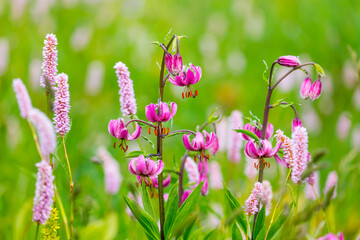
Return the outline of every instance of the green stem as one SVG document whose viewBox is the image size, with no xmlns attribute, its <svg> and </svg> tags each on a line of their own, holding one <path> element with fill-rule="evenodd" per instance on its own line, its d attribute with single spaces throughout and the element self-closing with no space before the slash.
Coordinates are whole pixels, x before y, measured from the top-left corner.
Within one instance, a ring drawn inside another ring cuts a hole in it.
<svg viewBox="0 0 360 240">
<path fill-rule="evenodd" d="M 37 225 L 35 236 L 35 240 L 37 240 L 39 229 L 40 224 L 38 222 Z"/>
<path fill-rule="evenodd" d="M 330 226 L 329 226 L 325 211 L 324 210 L 321 206 L 321 204 L 320 199 L 319 199 L 317 194 L 313 185 L 312 184 L 312 188 L 315 195 L 318 203 L 321 209 L 321 210 L 326 226 L 329 233 L 331 232 Z"/>
<path fill-rule="evenodd" d="M 63 221 L 67 237 L 67 239 L 70 239 L 70 233 L 68 223 L 67 217 L 63 206 L 62 201 L 60 197 L 54 182 L 54 187 L 56 200 L 58 203 L 58 204 Z"/>
<path fill-rule="evenodd" d="M 30 121 L 28 119 L 28 123 L 32 133 L 33 137 L 36 147 L 41 159 L 43 160 L 44 159 L 41 152 L 38 138 L 34 128 Z"/>
</svg>

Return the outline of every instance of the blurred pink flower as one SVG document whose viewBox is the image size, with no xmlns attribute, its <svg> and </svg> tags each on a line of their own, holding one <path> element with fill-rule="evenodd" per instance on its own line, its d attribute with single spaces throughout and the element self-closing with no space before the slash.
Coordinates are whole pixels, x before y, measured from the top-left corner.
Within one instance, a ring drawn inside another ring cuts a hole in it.
<svg viewBox="0 0 360 240">
<path fill-rule="evenodd" d="M 259 201 L 262 197 L 263 193 L 263 186 L 260 182 L 256 182 L 253 190 L 249 197 L 245 202 L 245 212 L 250 216 L 254 214 L 259 211 L 258 206 Z"/>
<path fill-rule="evenodd" d="M 3 76 L 6 72 L 8 68 L 10 48 L 10 41 L 6 38 L 0 38 L 0 76 Z"/>
<path fill-rule="evenodd" d="M 118 163 L 111 155 L 104 146 L 102 146 L 98 149 L 97 154 L 97 156 L 102 160 L 105 178 L 105 188 L 107 193 L 113 195 L 117 194 L 119 190 L 122 181 L 122 177 L 120 173 L 120 167 Z"/>
<path fill-rule="evenodd" d="M 118 80 L 118 85 L 120 89 L 119 92 L 120 96 L 119 101 L 120 99 L 121 111 L 123 115 L 124 116 L 133 115 L 137 113 L 137 108 L 134 91 L 133 85 L 133 81 L 130 78 L 130 72 L 129 72 L 127 67 L 124 63 L 120 62 L 117 62 L 114 67 Z"/>
<path fill-rule="evenodd" d="M 359 111 L 360 109 L 360 87 L 358 87 L 354 92 L 354 94 L 352 100 L 353 105 L 356 110 Z"/>
<path fill-rule="evenodd" d="M 294 130 L 292 134 L 293 146 L 293 159 L 294 159 L 292 167 L 291 178 L 292 179 L 294 183 L 300 183 L 300 178 L 307 166 L 308 160 L 309 162 L 308 141 L 308 136 L 306 128 L 298 126 Z"/>
<path fill-rule="evenodd" d="M 211 188 L 216 189 L 222 189 L 223 187 L 222 180 L 223 182 L 223 177 L 221 172 L 221 168 L 218 162 L 217 161 L 213 161 L 211 162 L 210 163 L 209 170 L 210 184 Z"/>
<path fill-rule="evenodd" d="M 203 183 L 203 185 L 201 190 L 201 194 L 203 195 L 207 195 L 208 193 L 208 160 L 203 160 L 205 161 L 199 161 L 198 164 L 198 168 L 200 175 L 198 183 L 199 185 L 202 181 Z"/>
<path fill-rule="evenodd" d="M 318 171 L 311 173 L 311 174 L 307 180 L 306 189 L 306 196 L 307 198 L 312 200 L 316 200 L 316 196 L 317 195 L 319 197 L 320 190 L 319 187 L 319 172 Z M 316 194 L 315 196 L 314 189 L 316 193 Z"/>
<path fill-rule="evenodd" d="M 324 236 L 317 239 L 318 240 L 344 240 L 344 236 L 342 232 L 338 233 L 338 235 L 336 235 L 332 233 L 330 233 Z"/>
<path fill-rule="evenodd" d="M 129 192 L 127 196 L 130 199 L 134 201 L 142 208 L 143 208 L 143 204 L 142 199 L 140 194 L 135 196 L 130 192 Z M 131 211 L 127 205 L 125 211 L 127 214 L 127 215 L 133 218 L 134 218 L 134 217 Z"/>
<path fill-rule="evenodd" d="M 182 196 L 182 203 L 186 202 L 185 201 L 192 192 L 194 190 L 190 189 L 186 189 L 188 190 L 185 190 Z"/>
<path fill-rule="evenodd" d="M 32 221 L 39 223 L 44 225 L 50 216 L 53 203 L 54 193 L 54 187 L 53 183 L 54 179 L 52 168 L 48 161 L 43 160 L 35 165 L 38 169 L 36 185 L 35 196 L 33 202 L 33 216 Z"/>
<path fill-rule="evenodd" d="M 70 119 L 68 113 L 69 115 L 70 105 L 70 98 L 68 80 L 68 76 L 64 73 L 60 73 L 62 74 L 57 75 L 55 79 L 57 86 L 55 90 L 54 113 L 55 117 L 53 118 L 55 125 L 55 129 L 58 134 L 63 137 L 70 129 Z"/>
<path fill-rule="evenodd" d="M 58 72 L 57 65 L 58 67 L 58 57 L 56 47 L 58 43 L 57 40 L 56 36 L 53 34 L 47 34 L 44 41 L 45 46 L 43 48 L 43 58 L 42 69 L 43 71 L 40 82 L 40 86 L 45 87 L 46 87 L 48 81 L 49 86 L 54 86 L 56 85 L 55 78 Z"/>
<path fill-rule="evenodd" d="M 242 128 L 243 125 L 242 114 L 240 111 L 234 109 L 228 119 L 228 134 L 227 149 L 228 153 L 227 155 L 229 160 L 235 163 L 239 162 L 241 158 L 241 154 L 240 153 L 242 146 L 243 142 L 240 134 L 234 131 L 233 129 L 237 129 Z"/>
<path fill-rule="evenodd" d="M 20 111 L 21 116 L 24 118 L 28 118 L 30 112 L 32 108 L 32 105 L 30 97 L 26 88 L 22 81 L 18 78 L 13 80 L 13 88 L 15 92 L 18 104 Z"/>
<path fill-rule="evenodd" d="M 157 177 L 162 171 L 164 167 L 164 163 L 160 160 L 157 163 L 149 158 L 145 158 L 142 154 L 138 156 L 140 157 L 134 158 L 129 162 L 129 170 L 131 174 L 136 175 L 141 177 L 138 179 L 141 184 L 142 180 L 147 180 L 144 178 L 151 177 Z"/>
<path fill-rule="evenodd" d="M 333 199 L 335 198 L 337 194 L 336 189 L 337 191 L 338 176 L 336 172 L 337 171 L 333 171 L 329 173 L 327 179 L 325 186 L 324 192 L 325 196 L 331 188 L 335 186 L 334 192 L 331 198 Z"/>
<path fill-rule="evenodd" d="M 98 60 L 93 60 L 88 66 L 86 73 L 85 88 L 85 92 L 89 95 L 94 96 L 98 94 L 102 89 L 104 80 L 105 67 L 104 63 Z"/>
<path fill-rule="evenodd" d="M 216 130 L 216 135 L 218 138 L 219 147 L 219 151 L 225 151 L 227 146 L 227 133 L 228 135 L 227 119 L 228 118 L 224 117 L 222 119 L 216 126 L 217 132 Z"/>
<path fill-rule="evenodd" d="M 188 176 L 190 184 L 191 183 L 197 183 L 200 177 L 200 175 L 197 164 L 196 164 L 192 158 L 188 157 L 187 157 L 185 161 L 185 162 L 184 166 Z"/>
<path fill-rule="evenodd" d="M 357 124 L 354 128 L 352 132 L 352 147 L 356 149 L 360 149 L 360 124 Z"/>
<path fill-rule="evenodd" d="M 300 65 L 300 61 L 298 57 L 294 56 L 288 55 L 286 56 L 282 56 L 277 59 L 277 62 L 281 65 L 287 67 L 296 67 Z"/>
<path fill-rule="evenodd" d="M 158 104 L 154 104 L 152 103 L 146 106 L 145 109 L 146 118 L 151 122 L 166 122 L 172 119 L 176 113 L 177 109 L 177 104 L 173 102 L 171 104 L 171 111 L 168 104 L 163 102 L 159 102 Z"/>
<path fill-rule="evenodd" d="M 257 174 L 258 172 L 254 165 L 255 161 L 251 158 L 247 157 L 246 160 L 246 162 L 245 173 L 249 180 L 253 180 Z"/>
<path fill-rule="evenodd" d="M 163 181 L 163 186 L 164 188 L 168 186 L 169 186 L 169 185 L 171 181 L 171 176 L 172 175 L 168 174 L 167 179 L 166 177 Z M 150 177 L 152 184 L 155 188 L 158 188 L 158 176 L 154 177 Z M 141 176 L 137 176 L 139 180 L 140 177 Z"/>
<path fill-rule="evenodd" d="M 269 214 L 271 209 L 272 203 L 271 203 L 273 196 L 272 188 L 270 182 L 266 180 L 264 180 L 262 184 L 263 186 L 262 202 L 265 206 L 266 210 L 266 217 Z"/>
<path fill-rule="evenodd" d="M 219 142 L 217 136 L 215 136 L 214 142 L 210 148 L 209 147 L 209 151 L 212 155 L 216 155 L 217 151 L 218 153 L 219 147 Z"/>
<path fill-rule="evenodd" d="M 345 140 L 347 137 L 349 133 L 349 131 L 351 127 L 351 121 L 349 117 L 350 113 L 346 112 L 342 112 L 337 122 L 337 128 L 336 126 L 337 135 L 340 140 Z"/>
<path fill-rule="evenodd" d="M 39 140 L 40 148 L 42 155 L 45 159 L 49 161 L 49 154 L 54 152 L 57 145 L 56 136 L 54 128 L 52 123 L 49 119 L 44 113 L 39 110 L 35 108 L 32 108 L 29 114 L 29 120 L 34 126 L 37 132 Z"/>
</svg>

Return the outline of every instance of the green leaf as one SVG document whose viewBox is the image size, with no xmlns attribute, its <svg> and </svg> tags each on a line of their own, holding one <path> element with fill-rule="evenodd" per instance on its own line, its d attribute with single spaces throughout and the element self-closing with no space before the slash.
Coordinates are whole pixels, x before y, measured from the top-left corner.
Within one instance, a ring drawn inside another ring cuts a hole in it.
<svg viewBox="0 0 360 240">
<path fill-rule="evenodd" d="M 295 199 L 292 186 L 288 183 L 285 185 L 287 185 L 290 191 L 291 198 L 294 203 L 295 201 Z"/>
<path fill-rule="evenodd" d="M 280 104 L 280 107 L 285 108 L 292 106 L 290 105 L 294 105 L 294 103 L 293 102 L 289 102 L 285 104 Z"/>
<path fill-rule="evenodd" d="M 232 240 L 240 240 L 244 239 L 242 237 L 242 235 L 238 226 L 235 222 L 232 229 Z"/>
<path fill-rule="evenodd" d="M 155 145 L 154 144 L 151 140 L 144 136 L 141 137 L 146 141 L 151 144 L 152 148 L 155 149 Z"/>
<path fill-rule="evenodd" d="M 175 220 L 175 225 L 179 224 L 182 221 L 192 212 L 193 212 L 195 205 L 197 202 L 199 198 L 200 192 L 203 185 L 203 182 L 201 182 L 192 192 L 181 206 L 178 211 L 178 213 Z"/>
<path fill-rule="evenodd" d="M 174 228 L 170 237 L 172 236 L 176 236 L 174 237 L 177 238 L 183 236 L 185 240 L 185 233 L 186 235 L 187 233 L 187 238 L 192 239 L 197 239 L 199 238 L 194 238 L 194 233 L 191 234 L 191 237 L 188 236 L 190 234 L 192 226 L 195 225 L 197 218 L 198 220 L 198 215 L 196 212 L 195 214 L 189 215 L 189 216 L 178 223 L 176 224 L 174 224 Z M 172 238 L 168 238 L 170 239 Z"/>
<path fill-rule="evenodd" d="M 266 74 L 268 70 L 268 66 L 265 60 L 263 60 L 264 66 L 265 64 L 265 69 L 263 73 L 263 77 L 264 81 L 268 83 L 268 79 L 266 78 Z"/>
<path fill-rule="evenodd" d="M 238 201 L 235 197 L 229 190 L 225 185 L 223 182 L 225 196 L 230 206 L 233 211 L 238 209 L 241 208 L 241 207 Z M 247 234 L 247 222 L 246 217 L 244 213 L 240 214 L 239 215 L 236 219 L 245 234 Z"/>
<path fill-rule="evenodd" d="M 317 73 L 324 77 L 326 77 L 325 73 L 321 66 L 318 64 L 314 64 L 315 70 L 316 68 Z"/>
<path fill-rule="evenodd" d="M 218 229 L 217 230 L 216 228 L 212 230 L 208 233 L 207 233 L 203 239 L 206 240 L 212 240 L 217 239 L 218 233 Z"/>
<path fill-rule="evenodd" d="M 261 230 L 263 229 L 265 221 L 265 206 L 263 206 L 260 211 L 258 215 L 257 215 L 254 231 L 253 235 L 253 239 L 257 239 L 257 237 Z"/>
<path fill-rule="evenodd" d="M 267 240 L 271 240 L 281 228 L 283 226 L 283 222 L 284 223 L 286 218 L 281 215 L 283 214 L 281 214 L 274 223 L 270 228 L 267 236 Z"/>
<path fill-rule="evenodd" d="M 151 240 L 153 239 L 158 240 L 160 237 L 158 226 L 155 220 L 146 212 L 134 201 L 125 196 L 124 195 L 124 199 L 129 208 L 134 216 L 138 221 L 140 224 L 144 229 L 146 234 Z"/>
<path fill-rule="evenodd" d="M 142 195 L 141 193 L 143 205 L 145 210 L 148 214 L 154 218 L 156 218 L 155 217 L 152 204 L 151 201 L 148 191 L 146 188 L 146 184 L 142 184 Z"/>
<path fill-rule="evenodd" d="M 176 217 L 178 209 L 178 193 L 177 195 L 178 184 L 175 184 L 170 191 L 168 199 L 165 206 L 165 216 L 164 231 L 165 239 L 168 239 L 168 235 L 169 237 L 173 226 L 174 221 Z"/>
<path fill-rule="evenodd" d="M 192 220 L 188 222 L 188 226 L 185 229 L 183 235 L 182 235 L 184 240 L 190 239 L 189 238 L 190 234 L 192 229 L 195 224 L 195 222 L 197 218 L 196 214 L 195 217 L 194 217 L 189 220 Z"/>
<path fill-rule="evenodd" d="M 156 45 L 161 46 L 160 42 L 156 41 L 153 41 L 149 43 Z"/>
<path fill-rule="evenodd" d="M 266 231 L 266 227 L 264 226 L 257 236 L 256 239 L 257 240 L 264 240 L 265 239 Z"/>
<path fill-rule="evenodd" d="M 214 116 L 214 115 L 218 109 L 216 106 L 216 109 L 215 107 L 209 115 L 208 119 L 208 123 L 212 123 L 216 121 L 220 118 L 220 115 Z"/>
<path fill-rule="evenodd" d="M 132 158 L 137 157 L 142 154 L 145 155 L 146 155 L 143 151 L 137 150 L 138 151 L 134 151 L 129 153 L 124 157 L 128 158 Z"/>
<path fill-rule="evenodd" d="M 252 138 L 258 142 L 260 140 L 258 136 L 254 133 L 248 130 L 242 129 L 232 129 L 235 131 L 239 133 L 242 133 Z"/>
</svg>

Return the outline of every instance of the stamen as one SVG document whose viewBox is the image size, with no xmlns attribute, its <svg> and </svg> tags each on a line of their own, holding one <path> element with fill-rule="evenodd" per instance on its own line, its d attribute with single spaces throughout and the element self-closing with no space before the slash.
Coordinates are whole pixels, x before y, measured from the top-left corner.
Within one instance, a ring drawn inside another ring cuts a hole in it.
<svg viewBox="0 0 360 240">
<path fill-rule="evenodd" d="M 157 129 L 155 127 L 154 132 L 155 136 L 157 136 Z"/>
<path fill-rule="evenodd" d="M 182 97 L 184 100 L 184 92 L 182 92 Z"/>
<path fill-rule="evenodd" d="M 169 128 L 167 128 L 167 134 L 169 134 Z"/>
<path fill-rule="evenodd" d="M 195 97 L 198 96 L 198 90 L 196 90 L 195 93 Z"/>
<path fill-rule="evenodd" d="M 193 96 L 192 90 L 191 89 L 189 96 L 189 97 Z"/>
<path fill-rule="evenodd" d="M 113 147 L 116 148 L 116 146 L 117 142 L 114 142 Z"/>
<path fill-rule="evenodd" d="M 188 98 L 188 92 L 186 90 L 185 95 L 185 97 Z"/>
<path fill-rule="evenodd" d="M 150 136 L 151 134 L 151 130 L 150 126 L 148 130 L 149 134 Z"/>
</svg>

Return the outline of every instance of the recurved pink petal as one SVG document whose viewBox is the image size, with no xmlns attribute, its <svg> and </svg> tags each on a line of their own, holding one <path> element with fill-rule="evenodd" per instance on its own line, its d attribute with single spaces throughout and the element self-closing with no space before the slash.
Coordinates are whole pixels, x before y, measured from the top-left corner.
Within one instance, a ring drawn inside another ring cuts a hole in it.
<svg viewBox="0 0 360 240">
<path fill-rule="evenodd" d="M 177 104 L 173 102 L 171 104 L 171 112 L 169 116 L 167 121 L 172 119 L 176 113 L 177 111 Z"/>
<path fill-rule="evenodd" d="M 249 157 L 254 159 L 258 159 L 259 157 L 258 151 L 252 140 L 251 140 L 247 142 L 245 146 L 245 154 Z"/>
<path fill-rule="evenodd" d="M 145 111 L 146 117 L 150 122 L 157 122 L 158 117 L 156 112 L 155 109 L 156 105 L 152 103 L 150 104 L 145 107 Z"/>
<path fill-rule="evenodd" d="M 140 136 L 142 128 L 136 123 L 135 132 L 134 130 L 133 134 L 129 135 L 128 133 L 127 140 L 134 140 L 138 138 Z"/>
<path fill-rule="evenodd" d="M 273 156 L 278 152 L 280 148 L 282 143 L 280 141 L 278 142 L 277 143 L 275 147 L 272 152 L 268 155 L 268 157 L 272 157 Z"/>
<path fill-rule="evenodd" d="M 131 174 L 135 175 L 139 174 L 136 172 L 136 166 L 135 164 L 136 158 L 133 158 L 129 163 L 128 167 Z"/>
<path fill-rule="evenodd" d="M 151 174 L 152 178 L 154 176 L 158 176 L 162 171 L 164 167 L 164 164 L 162 160 L 159 160 L 157 169 L 156 169 L 152 175 Z"/>
<path fill-rule="evenodd" d="M 190 151 L 196 151 L 192 146 L 190 142 L 190 133 L 186 135 L 183 135 L 183 142 L 186 149 Z"/>
</svg>

